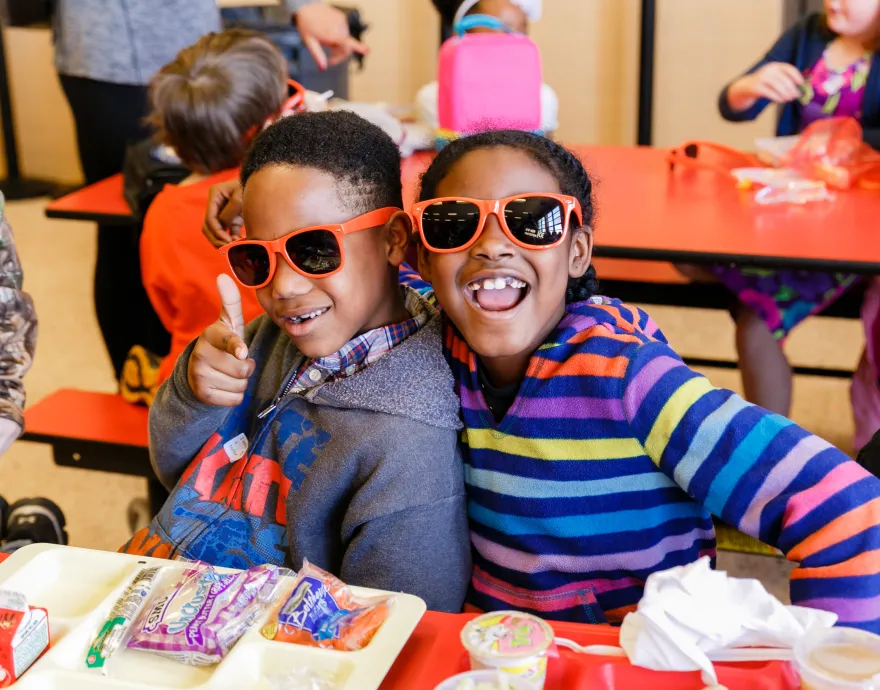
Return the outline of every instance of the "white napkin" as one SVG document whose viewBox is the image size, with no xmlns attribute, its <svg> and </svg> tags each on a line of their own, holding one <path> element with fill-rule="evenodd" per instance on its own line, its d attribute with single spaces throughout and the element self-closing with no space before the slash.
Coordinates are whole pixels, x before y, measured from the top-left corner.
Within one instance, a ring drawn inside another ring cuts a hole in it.
<svg viewBox="0 0 880 690">
<path fill-rule="evenodd" d="M 838 620 L 835 613 L 795 606 L 786 606 L 767 592 L 758 580 L 730 578 L 725 572 L 711 570 L 709 557 L 703 557 L 695 563 L 652 574 L 647 579 L 644 594 L 635 612 L 627 615 L 621 627 L 620 644 L 633 664 L 655 670 L 688 671 L 701 670 L 706 684 L 717 685 L 717 675 L 707 655 L 721 649 L 740 647 L 775 647 L 790 648 L 798 638 L 814 627 L 831 627 Z"/>
</svg>

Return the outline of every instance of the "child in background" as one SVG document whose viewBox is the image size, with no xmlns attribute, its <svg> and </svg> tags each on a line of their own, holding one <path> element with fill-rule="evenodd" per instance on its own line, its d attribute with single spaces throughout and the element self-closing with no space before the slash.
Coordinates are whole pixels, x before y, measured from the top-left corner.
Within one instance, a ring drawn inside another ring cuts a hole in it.
<svg viewBox="0 0 880 690">
<path fill-rule="evenodd" d="M 445 24 L 451 27 L 466 16 L 472 14 L 483 14 L 497 17 L 515 31 L 527 34 L 529 21 L 539 21 L 542 9 L 542 0 L 432 0 Z M 438 115 L 438 107 L 439 91 L 438 82 L 433 81 L 420 89 L 416 97 L 417 118 L 434 130 L 439 126 Z M 555 92 L 546 82 L 541 88 L 541 130 L 548 135 L 558 129 L 559 100 Z M 476 29 L 473 31 L 486 31 L 486 29 Z"/>
<path fill-rule="evenodd" d="M 770 102 L 781 104 L 777 135 L 795 135 L 817 119 L 850 115 L 861 122 L 866 143 L 880 149 L 880 57 L 876 51 L 880 37 L 880 0 L 826 0 L 824 13 L 812 15 L 788 29 L 764 57 L 745 74 L 724 88 L 718 102 L 723 118 L 736 122 L 754 120 Z M 712 268 L 708 277 L 718 279 L 738 297 L 740 303 L 735 313 L 737 353 L 747 399 L 779 414 L 789 414 L 792 395 L 792 372 L 781 346 L 792 329 L 810 315 L 821 312 L 858 281 L 857 275 L 796 270 L 772 270 L 727 265 Z"/>
<path fill-rule="evenodd" d="M 402 210 L 400 157 L 394 142 L 377 127 L 345 111 L 301 114 L 278 121 L 257 138 L 241 171 L 248 238 L 225 249 L 236 280 L 256 295 L 265 312 L 245 329 L 239 292 L 228 276 L 219 276 L 221 317 L 184 351 L 150 411 L 150 452 L 155 472 L 172 493 L 159 515 L 124 548 L 130 553 L 201 560 L 219 566 L 245 568 L 267 562 L 298 568 L 305 558 L 352 584 L 417 594 L 436 610 L 459 611 L 471 570 L 462 467 L 456 439 L 460 424 L 452 377 L 443 358 L 439 313 L 413 290 L 401 288 L 397 281 L 412 226 Z"/>
<path fill-rule="evenodd" d="M 743 532 L 778 547 L 800 565 L 791 578 L 792 602 L 838 612 L 842 624 L 880 632 L 880 578 L 875 557 L 880 553 L 880 481 L 833 447 L 782 417 L 767 412 L 712 384 L 681 362 L 647 314 L 596 294 L 597 285 L 591 260 L 593 207 L 591 181 L 577 157 L 553 141 L 530 133 L 505 131 L 480 134 L 449 143 L 427 170 L 413 215 L 421 235 L 420 273 L 433 287 L 446 319 L 446 352 L 460 393 L 465 431 L 462 438 L 475 564 L 468 603 L 482 610 L 520 608 L 548 618 L 585 622 L 618 622 L 637 605 L 649 574 L 716 554 L 712 514 Z"/>
<path fill-rule="evenodd" d="M 207 35 L 182 52 L 152 79 L 149 92 L 152 109 L 150 119 L 160 142 L 172 148 L 192 174 L 178 186 L 168 185 L 155 198 L 146 215 L 141 240 L 142 278 L 153 306 L 172 338 L 170 354 L 161 363 L 158 384 L 168 378 L 179 355 L 215 319 L 221 307 L 216 288 L 216 275 L 228 270 L 225 260 L 200 234 L 209 188 L 220 181 L 235 180 L 251 138 L 262 129 L 264 122 L 281 111 L 287 95 L 287 66 L 284 57 L 265 35 L 237 29 Z M 250 291 L 243 296 L 242 309 L 246 323 L 263 312 L 254 294 Z"/>
</svg>

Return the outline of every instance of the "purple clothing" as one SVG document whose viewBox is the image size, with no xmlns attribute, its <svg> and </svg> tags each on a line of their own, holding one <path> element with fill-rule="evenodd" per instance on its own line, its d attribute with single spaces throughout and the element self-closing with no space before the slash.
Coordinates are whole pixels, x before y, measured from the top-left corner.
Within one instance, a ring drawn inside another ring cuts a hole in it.
<svg viewBox="0 0 880 690">
<path fill-rule="evenodd" d="M 804 74 L 807 78 L 800 101 L 802 108 L 802 120 L 804 127 L 816 121 L 830 117 L 854 117 L 857 121 L 861 119 L 865 88 L 869 71 L 871 54 L 867 54 L 858 61 L 841 70 L 834 70 L 827 65 L 825 53 L 818 63 Z"/>
<path fill-rule="evenodd" d="M 744 266 L 726 265 L 710 268 L 711 272 L 748 307 L 760 317 L 777 340 L 782 342 L 794 327 L 810 315 L 821 312 L 859 281 L 859 275 L 839 273 L 824 273 L 800 270 L 770 270 Z M 826 63 L 827 48 L 817 64 L 805 72 L 806 80 L 800 102 L 802 123 L 806 126 L 820 119 L 849 116 L 860 120 L 866 85 L 872 55 L 868 54 L 842 70 L 832 70 Z"/>
</svg>

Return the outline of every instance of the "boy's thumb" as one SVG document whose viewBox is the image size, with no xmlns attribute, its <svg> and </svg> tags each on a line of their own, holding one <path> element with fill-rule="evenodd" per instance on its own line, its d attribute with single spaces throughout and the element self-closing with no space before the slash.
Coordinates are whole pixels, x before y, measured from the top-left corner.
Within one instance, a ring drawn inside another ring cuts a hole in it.
<svg viewBox="0 0 880 690">
<path fill-rule="evenodd" d="M 221 312 L 220 317 L 239 338 L 243 338 L 245 325 L 244 321 L 241 296 L 238 288 L 233 279 L 229 275 L 222 274 L 217 277 L 217 287 L 221 302 Z"/>
</svg>

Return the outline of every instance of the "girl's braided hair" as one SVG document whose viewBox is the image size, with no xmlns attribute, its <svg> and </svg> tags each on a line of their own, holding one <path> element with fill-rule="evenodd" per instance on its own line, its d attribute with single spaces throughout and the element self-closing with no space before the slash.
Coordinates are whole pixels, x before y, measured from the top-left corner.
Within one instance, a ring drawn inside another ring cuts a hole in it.
<svg viewBox="0 0 880 690">
<path fill-rule="evenodd" d="M 480 133 L 458 139 L 448 144 L 437 156 L 422 177 L 419 200 L 423 201 L 436 197 L 436 189 L 455 164 L 468 153 L 478 149 L 506 147 L 522 151 L 552 174 L 558 182 L 561 193 L 577 198 L 581 204 L 584 226 L 592 226 L 594 211 L 592 195 L 592 183 L 585 169 L 577 157 L 566 148 L 546 137 L 516 130 L 500 130 Z M 599 291 L 599 284 L 594 267 L 590 265 L 583 277 L 570 279 L 566 293 L 566 303 L 585 301 Z"/>
</svg>

